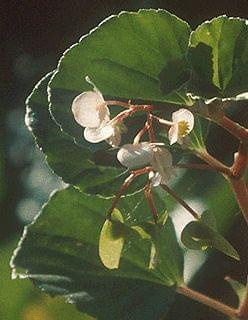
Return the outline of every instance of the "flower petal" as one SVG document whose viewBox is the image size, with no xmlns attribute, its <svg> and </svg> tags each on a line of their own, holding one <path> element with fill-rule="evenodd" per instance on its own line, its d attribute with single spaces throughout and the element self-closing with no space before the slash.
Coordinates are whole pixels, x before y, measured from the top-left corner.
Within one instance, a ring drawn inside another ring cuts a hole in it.
<svg viewBox="0 0 248 320">
<path fill-rule="evenodd" d="M 160 174 L 158 172 L 154 172 L 153 171 L 149 172 L 149 178 L 151 182 L 152 187 L 156 187 L 160 185 L 161 183 L 162 178 Z"/>
<path fill-rule="evenodd" d="M 194 124 L 194 116 L 189 110 L 182 108 L 177 111 L 172 113 L 172 121 L 176 123 L 183 121 L 187 122 L 188 126 L 188 133 L 193 130 Z"/>
<path fill-rule="evenodd" d="M 90 91 L 84 92 L 76 97 L 73 101 L 72 106 L 72 111 L 75 119 L 77 123 L 84 127 L 96 128 L 100 126 L 104 122 L 109 121 L 109 110 L 107 106 L 101 93 L 95 90 L 96 91 Z"/>
<path fill-rule="evenodd" d="M 129 168 L 132 168 L 145 166 L 151 162 L 153 155 L 153 149 L 149 142 L 141 142 L 143 143 L 135 144 L 136 145 L 131 144 L 127 144 L 122 147 L 118 152 L 117 154 L 117 158 L 122 165 Z"/>
<path fill-rule="evenodd" d="M 170 144 L 171 145 L 177 142 L 178 138 L 178 132 L 179 130 L 178 125 L 176 122 L 175 124 L 171 126 L 168 132 L 168 137 Z"/>
<path fill-rule="evenodd" d="M 111 137 L 114 133 L 114 128 L 111 126 L 107 126 L 109 125 L 97 128 L 88 128 L 90 127 L 85 128 L 84 133 L 84 138 L 89 142 L 93 143 L 97 143 L 105 140 Z"/>
<path fill-rule="evenodd" d="M 107 139 L 107 143 L 111 145 L 112 147 L 116 147 L 120 145 L 121 139 L 121 131 L 119 127 L 117 126 L 115 126 L 114 129 L 113 134 Z"/>
<path fill-rule="evenodd" d="M 164 184 L 168 182 L 172 175 L 174 175 L 174 170 L 172 166 L 172 156 L 170 152 L 166 149 L 158 148 L 158 147 L 154 149 L 154 151 L 153 158 L 151 162 L 152 167 L 154 171 L 158 172 L 161 177 L 160 182 L 162 184 Z M 158 177 L 156 179 L 158 182 Z"/>
</svg>

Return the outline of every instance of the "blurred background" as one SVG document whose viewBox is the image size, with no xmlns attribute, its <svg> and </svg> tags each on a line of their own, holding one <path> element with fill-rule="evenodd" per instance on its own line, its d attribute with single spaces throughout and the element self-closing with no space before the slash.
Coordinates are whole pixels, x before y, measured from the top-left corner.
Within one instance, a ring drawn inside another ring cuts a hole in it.
<svg viewBox="0 0 248 320">
<path fill-rule="evenodd" d="M 62 181 L 53 174 L 47 167 L 43 156 L 35 146 L 33 138 L 24 125 L 25 106 L 25 100 L 38 80 L 44 75 L 55 68 L 58 60 L 64 50 L 74 43 L 84 34 L 94 27 L 106 17 L 124 10 L 137 10 L 141 8 L 163 8 L 177 15 L 190 23 L 191 27 L 195 28 L 198 24 L 205 20 L 221 14 L 248 18 L 248 1 L 244 0 L 193 1 L 187 0 L 142 1 L 138 0 L 126 1 L 94 0 L 88 1 L 82 0 L 58 1 L 20 0 L 12 1 L 1 1 L 1 12 L 0 28 L 1 32 L 1 68 L 0 131 L 1 142 L 0 147 L 0 292 L 0 319 L 9 320 L 56 320 L 79 319 L 80 315 L 73 306 L 66 305 L 58 299 L 53 299 L 41 294 L 39 290 L 34 288 L 30 282 L 25 280 L 10 280 L 9 260 L 25 225 L 31 221 L 46 200 L 53 189 L 63 187 Z M 212 151 L 218 156 L 225 154 L 235 149 L 237 143 L 221 132 L 226 142 L 226 149 L 216 146 Z M 229 235 L 238 246 L 240 232 L 242 236 L 241 222 L 237 221 Z M 236 112 L 234 115 L 238 121 L 244 121 L 244 114 L 240 115 Z M 168 319 L 178 318 L 175 307 Z M 236 275 L 242 278 L 243 270 L 241 266 Z M 195 320 L 205 319 L 198 314 Z M 210 293 L 214 289 L 208 288 Z"/>
</svg>

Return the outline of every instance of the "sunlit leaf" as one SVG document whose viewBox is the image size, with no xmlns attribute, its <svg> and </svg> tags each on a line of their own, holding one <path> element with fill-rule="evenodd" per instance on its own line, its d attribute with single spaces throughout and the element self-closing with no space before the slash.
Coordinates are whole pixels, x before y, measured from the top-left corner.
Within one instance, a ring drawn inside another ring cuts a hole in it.
<svg viewBox="0 0 248 320">
<path fill-rule="evenodd" d="M 191 29 L 188 24 L 165 10 L 148 9 L 137 12 L 123 12 L 116 16 L 112 16 L 107 19 L 87 35 L 81 38 L 79 42 L 66 51 L 61 59 L 57 70 L 50 83 L 49 87 L 51 110 L 56 120 L 64 130 L 77 139 L 78 143 L 86 144 L 82 136 L 82 129 L 74 120 L 71 109 L 73 99 L 83 91 L 92 90 L 92 87 L 84 80 L 87 75 L 102 93 L 106 100 L 112 99 L 139 100 L 155 102 L 172 102 L 178 104 L 191 104 L 191 100 L 186 96 L 185 87 L 178 89 L 185 81 L 188 66 L 185 57 Z M 106 149 L 107 145 L 103 143 L 100 147 Z M 172 72 L 172 67 L 181 65 Z M 91 144 L 91 148 L 97 147 Z"/>
<path fill-rule="evenodd" d="M 115 269 L 119 267 L 119 263 L 124 243 L 125 237 L 123 225 L 123 218 L 119 210 L 115 209 L 111 216 L 111 220 L 108 219 L 105 221 L 100 234 L 99 245 L 99 254 L 102 261 L 105 266 L 110 269 Z"/>
</svg>

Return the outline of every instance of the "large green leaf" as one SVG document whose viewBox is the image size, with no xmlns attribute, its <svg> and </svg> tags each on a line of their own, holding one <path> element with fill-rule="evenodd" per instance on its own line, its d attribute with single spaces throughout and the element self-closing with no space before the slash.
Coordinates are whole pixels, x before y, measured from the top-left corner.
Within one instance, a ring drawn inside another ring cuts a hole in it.
<svg viewBox="0 0 248 320">
<path fill-rule="evenodd" d="M 93 88 L 84 80 L 85 76 L 89 76 L 96 86 L 108 100 L 112 98 L 139 100 L 151 102 L 171 102 L 179 104 L 187 104 L 191 102 L 185 93 L 184 84 L 188 67 L 186 61 L 185 56 L 189 40 L 190 28 L 188 24 L 166 11 L 149 9 L 136 12 L 123 12 L 116 16 L 112 16 L 107 19 L 87 35 L 81 38 L 79 42 L 66 51 L 61 59 L 57 70 L 50 83 L 50 96 L 51 110 L 56 120 L 66 132 L 75 137 L 80 142 L 85 144 L 82 135 L 82 129 L 74 120 L 71 109 L 72 102 L 75 96 Z M 181 67 L 173 69 L 173 65 Z"/>
<path fill-rule="evenodd" d="M 190 44 L 188 54 L 188 59 L 193 69 L 190 90 L 194 95 L 209 98 L 217 97 L 222 98 L 234 97 L 237 95 L 248 91 L 248 27 L 247 20 L 236 18 L 229 18 L 225 16 L 221 16 L 210 21 L 205 22 L 192 32 L 190 39 Z"/>
<path fill-rule="evenodd" d="M 36 138 L 36 142 L 39 148 L 45 153 L 47 162 L 54 172 L 61 177 L 65 182 L 76 185 L 83 191 L 89 193 L 107 195 L 112 195 L 116 193 L 124 181 L 127 174 L 124 168 L 99 165 L 94 164 L 100 159 L 104 161 L 110 157 L 113 166 L 117 162 L 114 157 L 106 153 L 97 152 L 93 153 L 86 147 L 76 145 L 72 137 L 60 130 L 59 126 L 52 119 L 48 109 L 47 90 L 47 84 L 53 73 L 49 73 L 37 84 L 31 94 L 27 99 L 26 123 Z M 132 192 L 141 186 L 139 181 L 133 184 L 129 190 Z"/>
<path fill-rule="evenodd" d="M 95 196 L 86 195 L 72 188 L 68 188 L 54 194 L 39 216 L 26 230 L 12 261 L 12 266 L 19 275 L 22 268 L 26 270 L 25 274 L 44 290 L 51 294 L 63 295 L 71 301 L 76 303 L 81 310 L 100 319 L 160 319 L 161 315 L 167 310 L 173 299 L 174 293 L 174 287 L 166 288 L 182 281 L 182 254 L 178 246 L 171 220 L 167 226 L 167 241 L 164 245 L 164 249 L 161 253 L 166 264 L 158 263 L 155 269 L 149 269 L 150 254 L 151 248 L 149 239 L 143 239 L 138 234 L 129 241 L 123 251 L 120 263 L 120 268 L 116 270 L 110 270 L 104 267 L 98 255 L 98 242 L 102 226 L 106 217 L 106 213 L 111 204 L 111 200 Z M 134 196 L 130 196 L 121 201 L 119 209 L 127 220 L 130 213 L 130 206 Z M 174 253 L 176 250 L 181 256 L 175 264 Z M 145 216 L 144 208 L 138 206 L 136 209 L 138 217 L 140 209 Z M 170 261 L 176 271 L 171 274 Z"/>
</svg>

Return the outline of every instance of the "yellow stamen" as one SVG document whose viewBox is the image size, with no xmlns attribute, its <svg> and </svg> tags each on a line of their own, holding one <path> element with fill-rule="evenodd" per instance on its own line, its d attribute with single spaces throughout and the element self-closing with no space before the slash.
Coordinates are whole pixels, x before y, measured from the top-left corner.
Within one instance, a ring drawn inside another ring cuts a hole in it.
<svg viewBox="0 0 248 320">
<path fill-rule="evenodd" d="M 181 120 L 178 124 L 178 133 L 179 137 L 183 137 L 187 135 L 189 130 L 189 128 L 188 121 L 187 123 L 184 119 L 182 122 Z"/>
</svg>

